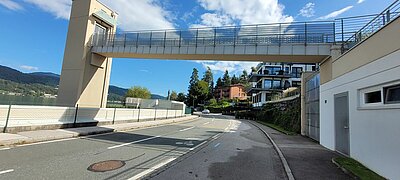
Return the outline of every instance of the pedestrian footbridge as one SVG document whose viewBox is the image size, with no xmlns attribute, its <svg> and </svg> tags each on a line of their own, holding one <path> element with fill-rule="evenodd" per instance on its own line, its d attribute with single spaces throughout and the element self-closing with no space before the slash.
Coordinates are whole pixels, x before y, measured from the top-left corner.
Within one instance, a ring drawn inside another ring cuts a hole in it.
<svg viewBox="0 0 400 180">
<path fill-rule="evenodd" d="M 163 30 L 128 32 L 122 32 L 108 35 L 94 34 L 92 41 L 92 52 L 108 57 L 131 58 L 168 59 L 209 60 L 252 61 L 276 61 L 280 62 L 284 61 L 297 62 L 320 62 L 326 57 L 331 55 L 331 50 L 332 46 L 335 42 L 335 23 L 331 21 L 319 22 L 282 23 L 212 28 L 199 28 L 183 30 Z"/>
<path fill-rule="evenodd" d="M 106 107 L 112 60 L 112 58 L 168 59 L 181 60 L 215 60 L 238 61 L 317 63 L 321 63 L 321 78 L 327 81 L 331 79 L 332 70 L 330 62 L 338 57 L 347 50 L 370 36 L 383 27 L 399 15 L 398 8 L 387 9 L 381 14 L 338 19 L 330 21 L 298 22 L 266 24 L 220 27 L 213 27 L 195 28 L 182 30 L 178 29 L 123 32 L 117 30 L 117 13 L 97 0 L 73 1 L 68 33 L 57 101 L 61 104 L 71 106 L 96 107 Z"/>
</svg>

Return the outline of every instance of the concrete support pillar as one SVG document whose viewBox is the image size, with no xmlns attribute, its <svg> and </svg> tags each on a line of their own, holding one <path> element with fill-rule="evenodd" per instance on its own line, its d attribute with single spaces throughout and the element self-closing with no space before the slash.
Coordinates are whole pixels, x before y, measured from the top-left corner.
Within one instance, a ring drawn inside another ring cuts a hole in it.
<svg viewBox="0 0 400 180">
<path fill-rule="evenodd" d="M 112 59 L 91 52 L 91 44 L 96 26 L 104 27 L 106 33 L 111 34 L 115 32 L 116 28 L 116 14 L 110 9 L 96 0 L 74 0 L 72 6 L 64 57 L 59 88 L 59 91 L 57 99 L 58 105 L 65 106 L 74 106 L 78 103 L 80 107 L 106 107 L 112 60 Z"/>
</svg>

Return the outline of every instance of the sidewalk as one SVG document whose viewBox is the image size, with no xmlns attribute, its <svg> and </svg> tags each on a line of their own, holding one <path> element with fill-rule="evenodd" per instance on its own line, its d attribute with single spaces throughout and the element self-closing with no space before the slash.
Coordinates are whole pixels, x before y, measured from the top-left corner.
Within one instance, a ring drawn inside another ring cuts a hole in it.
<svg viewBox="0 0 400 180">
<path fill-rule="evenodd" d="M 60 129 L 52 130 L 44 130 L 30 131 L 20 132 L 16 134 L 4 133 L 0 133 L 0 146 L 10 146 L 14 145 L 31 143 L 47 141 L 54 140 L 70 138 L 97 134 L 108 133 L 113 132 L 124 131 L 141 128 L 156 126 L 186 121 L 193 120 L 199 116 L 189 116 L 173 119 L 160 120 L 154 121 L 149 121 L 133 123 L 120 124 L 100 126 L 85 127 L 77 128 Z"/>
<path fill-rule="evenodd" d="M 338 179 L 343 180 L 352 178 L 339 169 L 337 166 L 332 163 L 332 158 L 336 157 L 340 157 L 341 155 L 322 146 L 308 138 L 298 135 L 289 136 L 261 124 L 256 123 L 267 132 L 275 142 L 281 150 L 289 165 L 296 180 L 300 180 L 302 179 L 307 180 L 316 179 L 320 180 L 325 179 Z"/>
</svg>

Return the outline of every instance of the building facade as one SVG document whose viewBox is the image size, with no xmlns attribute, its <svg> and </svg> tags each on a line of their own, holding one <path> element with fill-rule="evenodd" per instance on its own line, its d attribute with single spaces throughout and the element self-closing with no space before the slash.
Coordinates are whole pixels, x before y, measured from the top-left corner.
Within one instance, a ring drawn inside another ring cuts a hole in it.
<svg viewBox="0 0 400 180">
<path fill-rule="evenodd" d="M 307 72 L 316 71 L 318 66 L 315 64 L 304 64 L 282 63 L 269 63 L 265 62 L 259 64 L 253 72 L 249 75 L 249 81 L 252 86 L 247 92 L 250 97 L 254 107 L 260 107 L 264 105 L 267 101 L 271 101 L 274 96 L 279 96 L 286 90 L 293 87 L 301 87 L 301 72 Z"/>
<path fill-rule="evenodd" d="M 328 68 L 332 71 L 321 71 L 320 101 L 320 143 L 327 148 L 343 153 L 357 160 L 377 173 L 389 179 L 399 179 L 400 175 L 400 158 L 399 154 L 400 150 L 400 106 L 400 35 L 399 31 L 400 27 L 400 18 L 397 17 L 381 29 L 359 43 L 343 54 L 335 58 L 329 59 L 321 65 L 321 70 Z"/>
<path fill-rule="evenodd" d="M 219 100 L 222 99 L 231 99 L 246 100 L 247 98 L 247 94 L 244 85 L 240 84 L 237 84 L 228 86 L 225 87 L 221 87 L 214 89 L 214 98 Z"/>
</svg>

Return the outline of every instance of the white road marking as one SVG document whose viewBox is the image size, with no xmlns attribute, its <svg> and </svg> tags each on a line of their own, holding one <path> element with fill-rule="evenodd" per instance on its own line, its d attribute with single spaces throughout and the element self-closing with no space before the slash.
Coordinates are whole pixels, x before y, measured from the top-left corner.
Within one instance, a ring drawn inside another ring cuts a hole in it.
<svg viewBox="0 0 400 180">
<path fill-rule="evenodd" d="M 171 159 L 167 159 L 167 160 L 160 163 L 140 173 L 128 179 L 129 180 L 134 180 L 139 179 L 158 169 L 162 167 L 176 159 L 177 158 L 169 158 Z"/>
<path fill-rule="evenodd" d="M 189 130 L 195 128 L 195 126 L 193 126 L 191 127 L 179 130 L 181 132 Z"/>
<path fill-rule="evenodd" d="M 113 149 L 118 148 L 129 145 L 145 141 L 161 137 L 162 136 L 153 136 L 155 137 L 151 137 L 135 141 L 131 142 L 118 145 L 109 147 L 106 149 Z"/>
<path fill-rule="evenodd" d="M 223 130 L 226 132 L 228 132 L 230 130 L 232 123 L 232 121 L 229 121 L 229 125 Z"/>
<path fill-rule="evenodd" d="M 62 139 L 47 141 L 39 142 L 28 144 L 17 145 L 16 147 L 22 147 L 36 145 L 45 144 L 57 142 L 67 141 L 71 140 L 80 139 L 78 138 L 68 138 L 66 139 Z"/>
<path fill-rule="evenodd" d="M 206 125 L 210 123 L 211 122 L 207 122 L 202 125 Z"/>
<path fill-rule="evenodd" d="M 215 148 L 219 146 L 221 143 L 216 143 L 218 144 L 214 145 Z"/>
<path fill-rule="evenodd" d="M 0 151 L 6 150 L 10 150 L 12 148 L 1 148 Z"/>
<path fill-rule="evenodd" d="M 199 147 L 207 142 L 208 141 L 205 141 L 203 142 L 198 145 L 194 147 L 189 149 L 191 151 L 192 151 L 198 147 Z"/>
<path fill-rule="evenodd" d="M 199 138 L 186 138 L 186 140 L 202 140 Z"/>
<path fill-rule="evenodd" d="M 218 138 L 220 134 L 215 134 L 217 135 L 212 136 L 212 139 L 217 139 Z"/>
<path fill-rule="evenodd" d="M 13 170 L 15 169 L 10 169 L 8 170 L 0 171 L 0 175 L 3 174 L 11 172 L 15 171 Z"/>
</svg>

